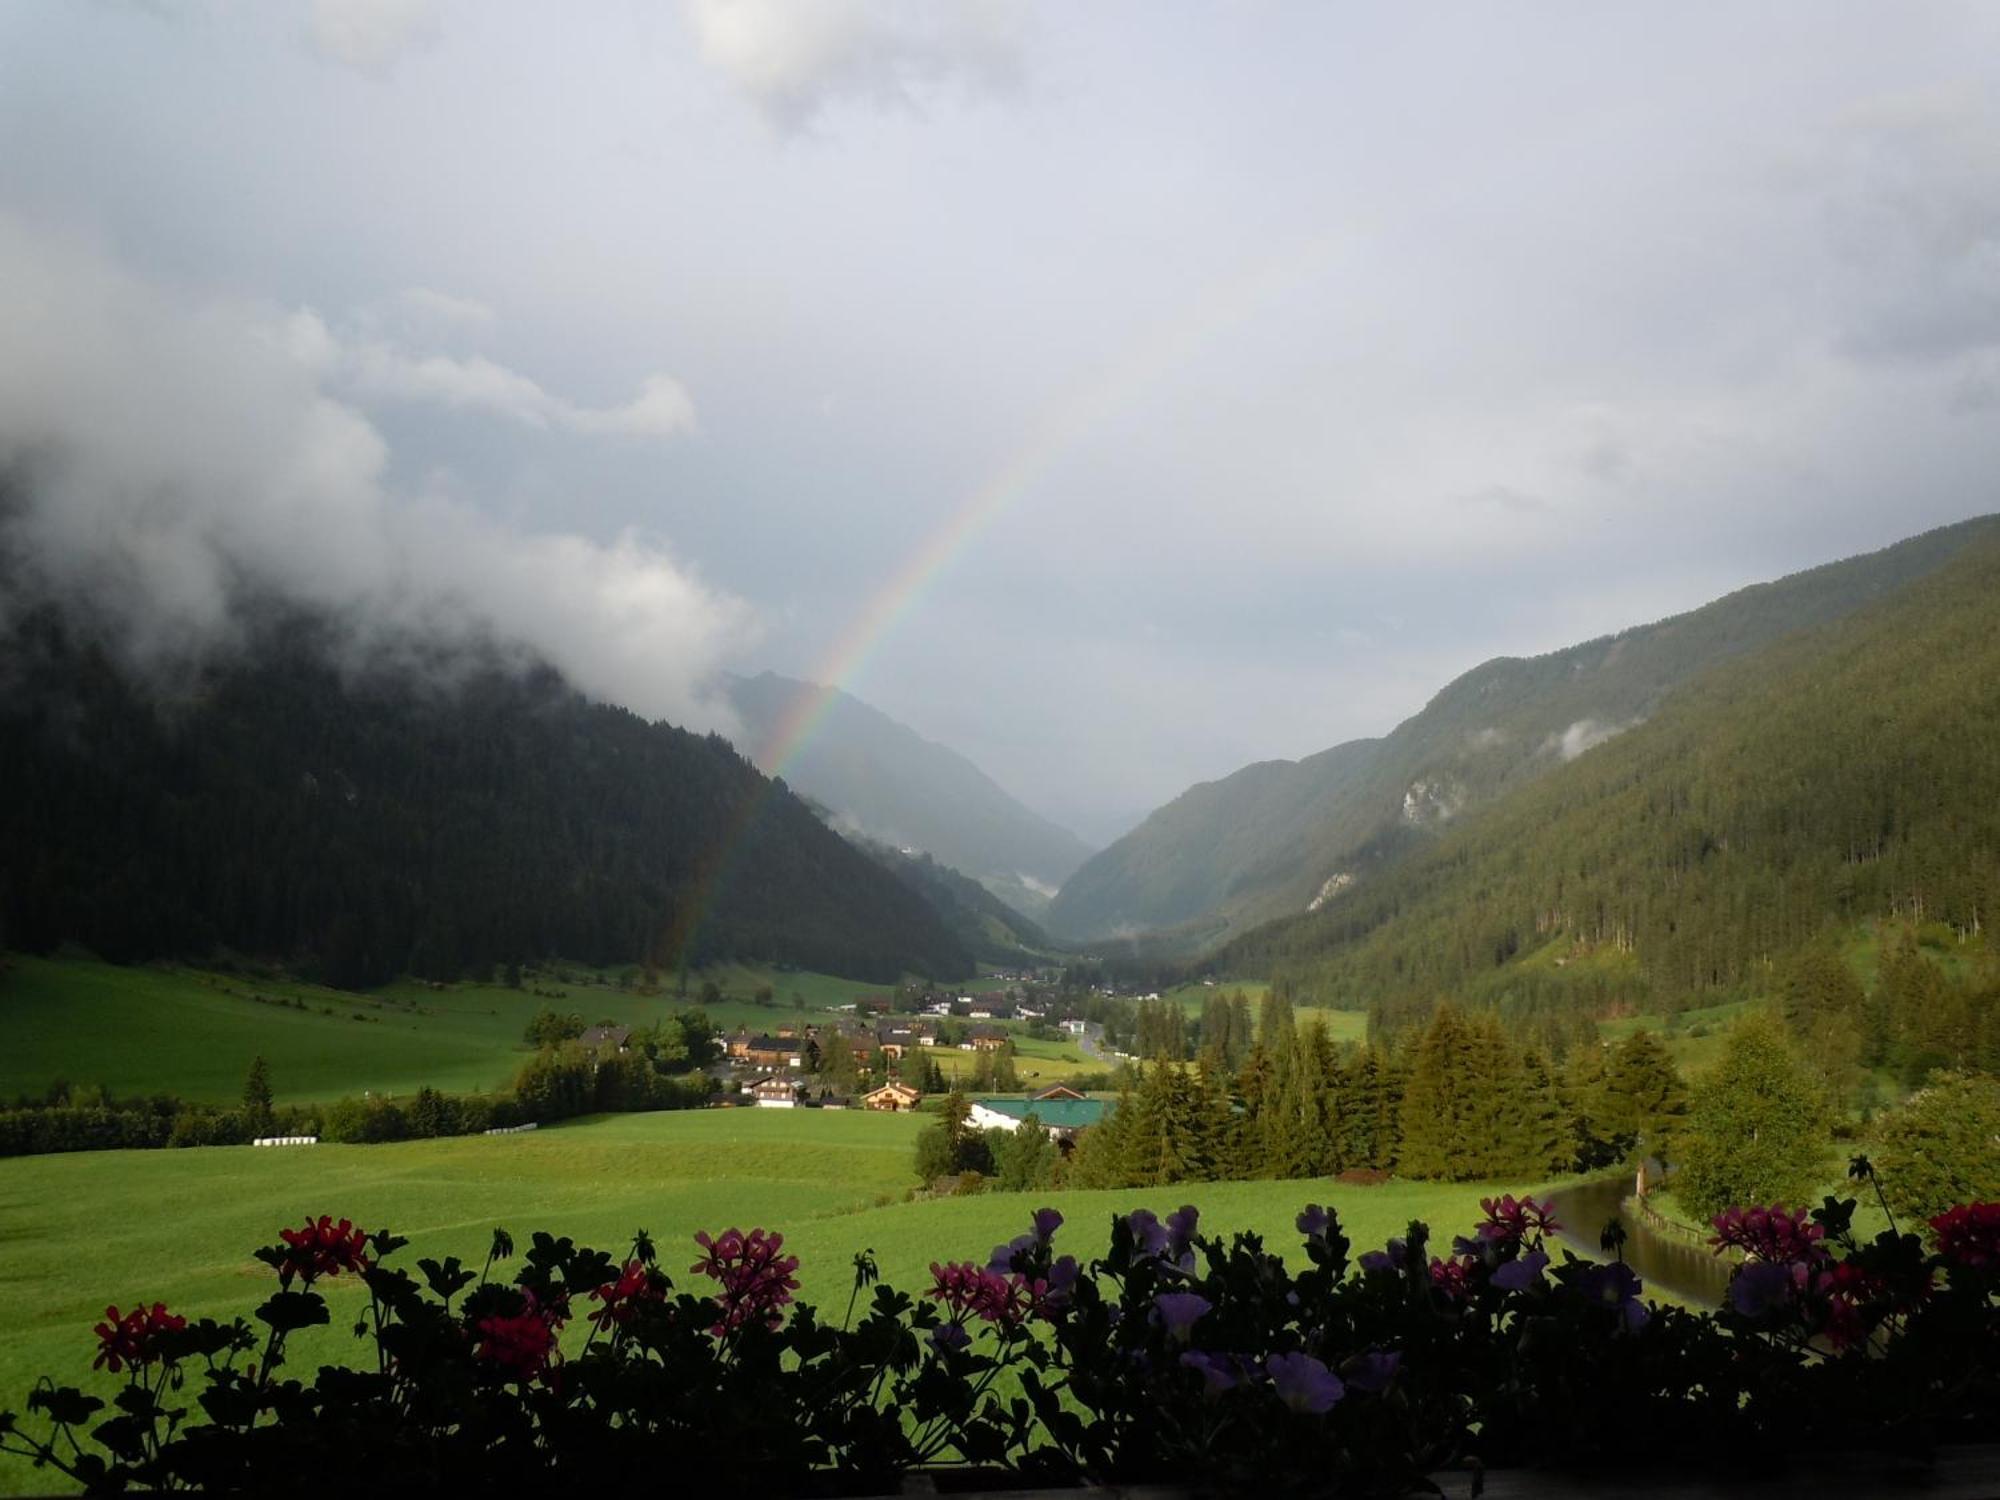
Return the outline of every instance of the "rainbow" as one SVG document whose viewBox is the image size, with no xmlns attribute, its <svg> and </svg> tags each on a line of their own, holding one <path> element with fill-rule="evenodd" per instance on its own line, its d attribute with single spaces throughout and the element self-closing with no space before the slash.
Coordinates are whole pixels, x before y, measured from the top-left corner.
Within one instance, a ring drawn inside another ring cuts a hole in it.
<svg viewBox="0 0 2000 1500">
<path fill-rule="evenodd" d="M 1091 380 L 1050 407 L 994 475 L 974 491 L 908 554 L 837 638 L 811 676 L 812 691 L 799 696 L 752 758 L 769 776 L 780 777 L 817 732 L 840 691 L 851 691 L 880 645 L 911 615 L 984 530 L 1030 492 L 1082 440 L 1168 375 L 1184 366 L 1216 335 L 1243 322 L 1326 268 L 1334 250 L 1351 236 L 1321 235 L 1221 282 L 1205 296 L 1190 302 L 1180 316 L 1147 333 Z"/>
<path fill-rule="evenodd" d="M 995 473 L 971 493 L 906 555 L 834 642 L 812 674 L 808 691 L 797 696 L 750 759 L 771 779 L 762 793 L 748 799 L 705 867 L 696 898 L 661 944 L 676 957 L 690 953 L 701 923 L 728 883 L 736 850 L 768 798 L 770 785 L 783 776 L 818 732 L 841 691 L 852 691 L 882 643 L 914 612 L 986 529 L 1036 488 L 1054 466 L 1089 435 L 1171 373 L 1187 366 L 1206 343 L 1327 270 L 1337 250 L 1355 239 L 1350 229 L 1313 237 L 1225 279 L 1131 345 L 1093 377 L 1049 406 Z"/>
</svg>

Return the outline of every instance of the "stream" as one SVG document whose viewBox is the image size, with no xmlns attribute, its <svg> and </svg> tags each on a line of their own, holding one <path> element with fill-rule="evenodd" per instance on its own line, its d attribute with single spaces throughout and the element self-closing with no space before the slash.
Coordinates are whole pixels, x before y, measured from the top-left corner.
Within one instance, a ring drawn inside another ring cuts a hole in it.
<svg viewBox="0 0 2000 1500">
<path fill-rule="evenodd" d="M 1641 1276 L 1647 1293 L 1670 1292 L 1699 1309 L 1713 1309 L 1722 1302 L 1733 1266 L 1730 1260 L 1713 1255 L 1705 1245 L 1661 1234 L 1624 1210 L 1624 1201 L 1632 1194 L 1633 1177 L 1622 1173 L 1551 1193 L 1563 1242 L 1591 1258 L 1604 1259 L 1598 1239 L 1608 1220 L 1619 1219 L 1627 1233 L 1623 1259 Z"/>
</svg>

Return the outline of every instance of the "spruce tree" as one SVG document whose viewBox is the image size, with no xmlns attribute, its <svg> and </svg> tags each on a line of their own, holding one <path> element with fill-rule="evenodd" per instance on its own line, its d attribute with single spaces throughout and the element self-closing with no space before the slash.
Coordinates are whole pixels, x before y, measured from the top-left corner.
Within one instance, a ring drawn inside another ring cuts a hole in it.
<svg viewBox="0 0 2000 1500">
<path fill-rule="evenodd" d="M 1405 1176 L 1449 1180 L 1458 1174 L 1465 1156 L 1464 1134 L 1470 1117 L 1465 1099 L 1466 1057 L 1470 1044 L 1465 1022 L 1454 1006 L 1440 1005 L 1415 1046 L 1400 1112 L 1400 1169 Z"/>
<path fill-rule="evenodd" d="M 271 1122 L 274 1098 L 268 1065 L 262 1054 L 255 1056 L 246 1076 L 242 1098 L 247 1121 L 253 1134 L 265 1134 Z"/>
<path fill-rule="evenodd" d="M 1738 1023 L 1729 1035 L 1720 1063 L 1695 1087 L 1675 1189 L 1694 1212 L 1705 1218 L 1731 1206 L 1809 1203 L 1823 1171 L 1830 1139 L 1823 1098 L 1787 1043 L 1782 1027 L 1772 1018 L 1751 1015 Z"/>
<path fill-rule="evenodd" d="M 1601 1103 L 1604 1127 L 1628 1155 L 1634 1152 L 1672 1162 L 1679 1147 L 1676 1137 L 1684 1131 L 1690 1106 L 1686 1087 L 1664 1043 L 1642 1027 L 1619 1042 L 1610 1055 Z"/>
</svg>

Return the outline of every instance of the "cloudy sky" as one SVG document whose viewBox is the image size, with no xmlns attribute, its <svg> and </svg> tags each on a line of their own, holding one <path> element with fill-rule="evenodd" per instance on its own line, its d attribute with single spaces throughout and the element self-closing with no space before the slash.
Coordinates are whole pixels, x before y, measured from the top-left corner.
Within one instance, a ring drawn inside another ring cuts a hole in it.
<svg viewBox="0 0 2000 1500">
<path fill-rule="evenodd" d="M 1491 6 L 668 0 L 12 0 L 0 20 L 0 459 L 32 482 L 8 545 L 43 584 L 99 594 L 147 650 L 226 639 L 231 582 L 251 578 L 383 623 L 498 630 L 534 643 L 592 690 L 676 721 L 727 725 L 704 685 L 719 668 L 825 676 L 978 761 L 1028 802 L 1095 836 L 1196 780 L 1391 727 L 1451 676 L 1494 654 L 1542 651 L 1695 604 L 1735 587 L 2000 505 L 2000 9 L 1989 5 Z"/>
</svg>

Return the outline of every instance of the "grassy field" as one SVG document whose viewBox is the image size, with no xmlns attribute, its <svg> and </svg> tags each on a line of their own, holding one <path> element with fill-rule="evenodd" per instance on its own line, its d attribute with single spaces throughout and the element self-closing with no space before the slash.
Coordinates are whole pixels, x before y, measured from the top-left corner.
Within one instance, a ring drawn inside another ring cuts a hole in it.
<svg viewBox="0 0 2000 1500">
<path fill-rule="evenodd" d="M 267 1289 L 270 1272 L 249 1257 L 281 1227 L 322 1211 L 410 1236 L 404 1259 L 452 1253 L 477 1264 L 497 1223 L 522 1240 L 536 1227 L 616 1250 L 641 1226 L 656 1235 L 668 1271 L 683 1278 L 695 1229 L 760 1224 L 782 1230 L 802 1261 L 803 1296 L 825 1306 L 845 1302 L 852 1253 L 872 1247 L 888 1280 L 920 1290 L 932 1259 L 978 1257 L 1022 1229 L 1033 1207 L 1054 1202 L 1070 1221 L 1062 1240 L 1079 1256 L 1102 1252 L 1112 1212 L 1197 1202 L 1211 1228 L 1254 1228 L 1285 1250 L 1296 1240 L 1291 1218 L 1308 1199 L 1335 1203 L 1358 1247 L 1377 1245 L 1415 1216 L 1457 1230 L 1476 1219 L 1481 1186 L 1409 1184 L 1357 1189 L 1310 1182 L 1211 1184 L 1158 1191 L 1075 1192 L 902 1202 L 921 1119 L 906 1115 L 748 1110 L 601 1117 L 520 1136 L 466 1138 L 379 1146 L 90 1153 L 0 1161 L 0 1404 L 17 1410 L 38 1374 L 84 1383 L 93 1346 L 89 1330 L 109 1301 L 160 1300 L 189 1315 L 246 1316 Z M 336 1296 L 333 1324 L 296 1345 L 299 1362 L 339 1358 L 351 1348 L 352 1294 Z M 16 1464 L 0 1468 L 0 1493 L 50 1489 L 46 1478 Z"/>
<path fill-rule="evenodd" d="M 1325 1027 L 1330 1038 L 1336 1044 L 1366 1042 L 1369 1018 L 1365 1012 L 1314 1007 L 1297 1007 L 1294 1012 L 1295 1024 L 1301 1026 L 1310 1021 L 1318 1021 Z"/>
<path fill-rule="evenodd" d="M 426 1084 L 450 1091 L 486 1091 L 505 1084 L 529 1054 L 521 1035 L 530 1017 L 544 1005 L 580 1014 L 588 1021 L 650 1026 L 685 1005 L 672 986 L 650 993 L 574 969 L 568 979 L 530 975 L 522 989 L 486 984 L 433 985 L 406 980 L 369 994 L 332 990 L 292 980 L 219 974 L 162 965 L 121 967 L 84 959 L 8 957 L 0 965 L 0 1016 L 10 1043 L 0 1054 L 0 1098 L 40 1094 L 56 1079 L 103 1086 L 119 1095 L 168 1091 L 197 1102 L 235 1102 L 253 1056 L 265 1056 L 280 1103 L 316 1102 L 363 1092 L 406 1094 Z M 723 1028 L 766 1029 L 798 1013 L 789 1000 L 796 989 L 814 1016 L 872 987 L 814 973 L 733 968 L 690 977 L 689 995 L 699 994 L 701 980 L 713 977 L 726 998 L 707 1012 Z M 774 989 L 774 1006 L 756 1006 L 750 997 L 766 982 Z"/>
<path fill-rule="evenodd" d="M 1212 986 L 1198 981 L 1183 984 L 1162 992 L 1162 999 L 1178 1004 L 1193 1017 L 1198 1017 L 1207 1001 L 1214 996 L 1240 993 L 1246 996 L 1253 1008 L 1258 1006 L 1269 989 L 1268 981 L 1219 980 Z"/>
<path fill-rule="evenodd" d="M 1683 1075 L 1694 1076 L 1706 1071 L 1720 1056 L 1727 1033 L 1734 1021 L 1757 1007 L 1758 1001 L 1736 1001 L 1707 1007 L 1685 1010 L 1673 1019 L 1660 1014 L 1644 1014 L 1598 1021 L 1598 1033 L 1603 1040 L 1614 1044 L 1642 1028 L 1661 1038 Z"/>
</svg>

